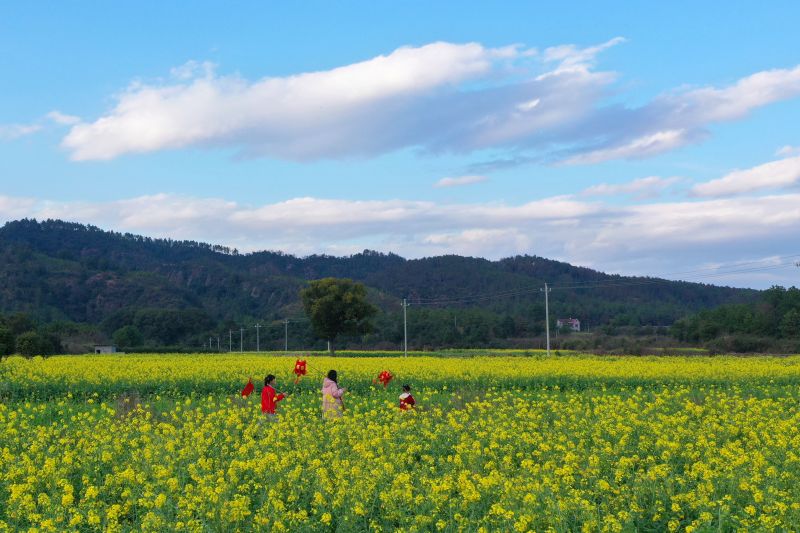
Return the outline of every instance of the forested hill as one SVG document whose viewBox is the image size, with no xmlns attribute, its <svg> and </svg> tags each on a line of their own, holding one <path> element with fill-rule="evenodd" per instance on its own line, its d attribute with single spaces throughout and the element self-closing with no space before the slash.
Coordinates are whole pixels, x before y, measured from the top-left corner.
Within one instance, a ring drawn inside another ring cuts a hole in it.
<svg viewBox="0 0 800 533">
<path fill-rule="evenodd" d="M 459 331 L 459 317 L 478 316 L 494 325 L 488 336 L 534 336 L 544 327 L 543 296 L 536 288 L 547 282 L 555 287 L 550 300 L 552 317 L 578 317 L 591 328 L 611 323 L 619 325 L 667 325 L 692 312 L 728 303 L 750 302 L 757 297 L 757 291 L 700 284 L 614 276 L 539 257 L 521 256 L 495 261 L 469 257 L 447 256 L 410 260 L 394 255 L 368 251 L 348 257 L 314 256 L 300 258 L 278 252 L 241 253 L 227 248 L 197 242 L 157 239 L 105 231 L 95 227 L 60 221 L 23 220 L 6 223 L 0 230 L 0 312 L 25 312 L 42 322 L 67 321 L 103 324 L 107 332 L 131 322 L 143 310 L 180 311 L 202 326 L 195 334 L 256 320 L 267 321 L 302 316 L 298 292 L 307 280 L 330 276 L 352 278 L 369 286 L 372 300 L 384 311 L 376 334 L 392 342 L 397 333 L 387 317 L 400 312 L 399 300 L 408 297 L 418 322 L 434 328 L 445 321 Z M 469 299 L 476 296 L 506 292 L 516 295 L 482 300 Z M 416 305 L 440 299 L 450 304 Z"/>
</svg>

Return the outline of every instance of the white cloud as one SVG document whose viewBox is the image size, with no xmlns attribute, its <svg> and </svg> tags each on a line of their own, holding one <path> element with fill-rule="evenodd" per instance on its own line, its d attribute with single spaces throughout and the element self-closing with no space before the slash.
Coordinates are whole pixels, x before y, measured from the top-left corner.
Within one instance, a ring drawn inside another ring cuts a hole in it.
<svg viewBox="0 0 800 533">
<path fill-rule="evenodd" d="M 620 144 L 589 151 L 569 158 L 564 161 L 565 164 L 594 164 L 615 159 L 634 159 L 643 158 L 659 154 L 682 146 L 688 143 L 692 137 L 688 130 L 666 130 L 652 133 L 626 141 Z"/>
<path fill-rule="evenodd" d="M 775 155 L 783 157 L 787 157 L 791 156 L 800 155 L 800 147 L 793 146 L 789 145 L 785 145 L 776 151 Z"/>
<path fill-rule="evenodd" d="M 397 138 L 395 121 L 407 112 L 410 99 L 425 97 L 459 83 L 481 77 L 491 72 L 494 62 L 515 56 L 515 49 L 488 49 L 476 43 L 457 45 L 439 42 L 416 48 L 400 48 L 388 55 L 326 71 L 307 73 L 281 78 L 265 78 L 252 83 L 234 76 L 217 77 L 210 74 L 181 83 L 163 86 L 133 85 L 119 97 L 119 102 L 112 112 L 94 122 L 75 125 L 63 141 L 75 160 L 110 159 L 125 154 L 196 145 L 225 145 L 244 146 L 245 151 L 298 160 L 359 154 L 396 148 L 414 141 Z M 181 77 L 188 73 L 180 68 L 174 75 Z"/>
<path fill-rule="evenodd" d="M 465 175 L 467 176 L 453 177 L 445 177 L 436 182 L 434 187 L 439 188 L 455 187 L 468 185 L 485 182 L 489 179 L 485 176 L 479 175 Z"/>
<path fill-rule="evenodd" d="M 590 71 L 589 64 L 597 53 L 619 41 L 582 49 L 572 46 L 561 54 L 550 53 L 550 60 L 561 60 L 557 68 L 542 75 L 526 74 L 532 52 L 519 47 L 487 48 L 477 43 L 455 44 L 440 42 L 418 47 L 403 47 L 385 56 L 324 71 L 250 81 L 234 76 L 217 76 L 212 68 L 194 61 L 172 71 L 172 81 L 149 84 L 136 82 L 118 96 L 115 108 L 94 122 L 76 124 L 62 142 L 75 160 L 110 159 L 126 154 L 194 146 L 207 147 L 232 146 L 251 156 L 267 156 L 296 160 L 376 155 L 410 146 L 429 151 L 463 151 L 514 144 L 557 127 L 567 126 L 591 110 L 615 75 Z"/>
<path fill-rule="evenodd" d="M 0 220 L 10 220 L 24 218 L 35 212 L 37 205 L 37 200 L 32 198 L 15 197 L 0 195 Z"/>
<path fill-rule="evenodd" d="M 422 242 L 430 255 L 452 254 L 455 249 L 460 255 L 484 257 L 488 256 L 499 257 L 515 254 L 523 254 L 532 249 L 534 244 L 534 237 L 515 228 L 501 229 L 492 229 L 474 228 L 451 233 L 432 233 L 423 237 Z"/>
<path fill-rule="evenodd" d="M 262 156 L 301 161 L 331 158 L 371 157 L 410 147 L 429 153 L 467 153 L 486 149 L 511 150 L 517 163 L 550 161 L 572 164 L 596 164 L 608 160 L 650 157 L 701 141 L 709 135 L 709 125 L 742 118 L 757 108 L 800 95 L 800 67 L 762 71 L 742 78 L 729 86 L 671 90 L 636 108 L 607 102 L 618 74 L 596 69 L 597 55 L 625 39 L 619 37 L 595 46 L 565 45 L 550 47 L 540 54 L 517 46 L 489 48 L 477 43 L 458 44 L 438 42 L 416 47 L 401 47 L 388 54 L 327 70 L 250 81 L 236 75 L 219 75 L 214 64 L 194 60 L 172 70 L 170 79 L 146 83 L 137 81 L 117 96 L 116 106 L 96 120 L 74 124 L 62 142 L 74 160 L 108 160 L 127 154 L 191 147 L 209 148 L 229 147 L 251 157 Z"/>
<path fill-rule="evenodd" d="M 73 125 L 80 121 L 79 117 L 64 114 L 54 109 L 38 120 L 27 124 L 0 124 L 0 141 L 9 141 L 32 135 L 43 130 L 48 121 L 60 125 Z"/>
<path fill-rule="evenodd" d="M 71 115 L 65 114 L 57 110 L 54 110 L 46 114 L 46 118 L 57 124 L 62 125 L 72 125 L 76 124 L 80 122 L 80 117 Z"/>
<path fill-rule="evenodd" d="M 580 194 L 586 196 L 604 196 L 629 195 L 637 199 L 645 199 L 657 197 L 666 189 L 684 180 L 679 177 L 662 178 L 657 176 L 648 176 L 650 177 L 640 178 L 626 183 L 618 184 L 612 184 L 604 183 L 589 187 Z"/>
<path fill-rule="evenodd" d="M 593 63 L 597 55 L 603 51 L 614 46 L 625 42 L 625 38 L 617 37 L 598 45 L 582 48 L 573 44 L 556 46 L 545 49 L 543 57 L 546 62 L 559 62 L 557 72 L 573 69 L 583 70 Z"/>
<path fill-rule="evenodd" d="M 36 204 L 28 216 L 44 219 L 48 218 L 69 220 L 94 221 L 101 225 L 108 224 L 112 227 L 151 234 L 166 230 L 168 235 L 178 238 L 190 238 L 199 228 L 213 236 L 225 234 L 215 232 L 214 221 L 226 218 L 239 207 L 236 203 L 215 198 L 199 198 L 161 193 L 103 203 L 42 201 Z"/>
<path fill-rule="evenodd" d="M 519 203 L 437 203 L 425 201 L 391 200 L 350 201 L 307 197 L 254 206 L 217 198 L 201 198 L 162 194 L 105 202 L 59 202 L 26 198 L 0 197 L 0 221 L 25 217 L 58 218 L 95 224 L 101 227 L 153 236 L 206 241 L 235 246 L 242 250 L 275 249 L 297 254 L 320 253 L 345 253 L 368 248 L 414 257 L 451 253 L 496 258 L 517 254 L 534 254 L 614 272 L 656 275 L 701 268 L 710 262 L 724 263 L 748 258 L 795 253 L 800 246 L 800 192 L 767 196 L 658 202 L 623 205 L 560 196 Z M 742 285 L 797 284 L 791 278 L 795 271 L 786 270 L 783 277 L 733 277 L 729 280 Z M 632 194 L 642 184 L 619 186 Z M 661 181 L 649 182 L 657 188 Z"/>
<path fill-rule="evenodd" d="M 630 251 L 654 250 L 665 247 L 702 245 L 708 243 L 722 243 L 735 244 L 746 250 L 748 241 L 762 237 L 775 238 L 790 231 L 800 223 L 800 194 L 787 194 L 774 196 L 647 204 L 625 207 L 598 232 L 589 247 L 621 246 Z M 794 236 L 786 242 L 797 241 L 798 237 Z"/>
<path fill-rule="evenodd" d="M 175 67 L 170 70 L 171 77 L 181 80 L 188 80 L 197 77 L 203 77 L 207 79 L 213 78 L 217 65 L 214 63 L 206 61 L 201 61 L 191 60 L 178 67 Z"/>
<path fill-rule="evenodd" d="M 773 189 L 789 187 L 800 183 L 800 155 L 770 162 L 748 169 L 734 171 L 720 178 L 696 185 L 691 190 L 692 195 L 700 197 L 715 197 L 739 194 L 766 189 Z"/>
<path fill-rule="evenodd" d="M 612 107 L 600 108 L 587 115 L 579 132 L 584 136 L 571 139 L 575 144 L 556 157 L 567 164 L 594 164 L 617 159 L 635 159 L 655 156 L 705 139 L 709 134 L 707 129 L 711 124 L 741 119 L 755 109 L 777 102 L 800 96 L 800 66 L 789 69 L 780 69 L 758 72 L 743 78 L 730 86 L 719 88 L 713 87 L 667 92 L 639 108 Z"/>
<path fill-rule="evenodd" d="M 211 64 L 192 61 L 172 71 L 175 83 L 163 85 L 134 84 L 120 96 L 116 108 L 95 122 L 76 124 L 63 141 L 75 160 L 108 159 L 124 154 L 190 146 L 236 146 L 249 154 L 303 160 L 331 157 L 368 156 L 415 145 L 428 150 L 468 151 L 503 146 L 538 150 L 554 143 L 571 146 L 566 163 L 589 164 L 610 159 L 648 157 L 701 139 L 706 123 L 739 118 L 752 108 L 797 95 L 795 80 L 798 70 L 758 72 L 725 89 L 705 88 L 662 96 L 640 109 L 605 109 L 597 106 L 615 75 L 591 70 L 597 53 L 624 40 L 618 37 L 600 45 L 582 48 L 570 44 L 546 49 L 541 59 L 544 64 L 558 62 L 555 69 L 517 82 L 493 84 L 492 80 L 503 77 L 503 62 L 529 58 L 530 54 L 515 47 L 488 49 L 476 43 L 465 44 L 435 43 L 416 48 L 401 48 L 388 55 L 326 71 L 249 82 L 235 76 L 217 77 Z M 460 84 L 481 81 L 480 89 L 463 90 Z"/>
<path fill-rule="evenodd" d="M 797 97 L 800 92 L 800 66 L 790 69 L 777 69 L 758 72 L 739 80 L 731 86 L 721 89 L 709 87 L 693 90 L 672 99 L 668 97 L 663 99 L 667 102 L 673 100 L 671 107 L 687 117 L 694 117 L 695 122 L 716 122 L 741 118 L 752 110 L 774 102 Z"/>
<path fill-rule="evenodd" d="M 8 141 L 13 140 L 33 134 L 37 132 L 41 129 L 41 126 L 37 124 L 0 124 L 0 141 Z"/>
<path fill-rule="evenodd" d="M 541 100 L 540 98 L 535 98 L 527 102 L 523 102 L 517 105 L 517 109 L 523 112 L 527 112 L 532 110 L 540 104 Z"/>
</svg>

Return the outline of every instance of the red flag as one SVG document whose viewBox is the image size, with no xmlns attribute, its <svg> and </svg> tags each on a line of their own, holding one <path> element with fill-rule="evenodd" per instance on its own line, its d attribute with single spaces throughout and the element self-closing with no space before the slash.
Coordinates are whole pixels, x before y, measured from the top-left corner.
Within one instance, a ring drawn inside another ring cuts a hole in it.
<svg viewBox="0 0 800 533">
<path fill-rule="evenodd" d="M 385 389 L 386 388 L 391 380 L 392 380 L 394 376 L 388 371 L 384 370 L 379 374 L 378 379 L 383 385 Z"/>
<path fill-rule="evenodd" d="M 254 390 L 254 385 L 252 381 L 252 378 L 250 378 L 241 393 L 242 397 L 247 398 Z"/>
<path fill-rule="evenodd" d="M 307 374 L 306 361 L 307 360 L 303 360 L 297 359 L 295 365 L 293 372 L 296 376 L 295 380 L 295 384 L 297 384 L 301 378 L 303 376 Z"/>
</svg>

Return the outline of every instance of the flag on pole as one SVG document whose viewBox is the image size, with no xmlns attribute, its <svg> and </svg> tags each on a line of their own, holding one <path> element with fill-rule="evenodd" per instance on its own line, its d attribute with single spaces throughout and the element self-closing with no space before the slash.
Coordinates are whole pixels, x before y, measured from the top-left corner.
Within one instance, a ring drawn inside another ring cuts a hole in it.
<svg viewBox="0 0 800 533">
<path fill-rule="evenodd" d="M 297 359 L 295 365 L 293 372 L 296 376 L 294 383 L 296 384 L 300 381 L 301 377 L 307 374 L 307 367 L 306 360 Z"/>
<path fill-rule="evenodd" d="M 394 376 L 389 371 L 385 370 L 378 375 L 377 381 L 379 381 L 383 384 L 384 388 L 386 388 L 391 380 L 392 380 Z"/>
<path fill-rule="evenodd" d="M 242 398 L 247 398 L 254 390 L 254 385 L 252 381 L 252 378 L 249 378 L 248 382 L 245 386 L 241 393 Z"/>
</svg>

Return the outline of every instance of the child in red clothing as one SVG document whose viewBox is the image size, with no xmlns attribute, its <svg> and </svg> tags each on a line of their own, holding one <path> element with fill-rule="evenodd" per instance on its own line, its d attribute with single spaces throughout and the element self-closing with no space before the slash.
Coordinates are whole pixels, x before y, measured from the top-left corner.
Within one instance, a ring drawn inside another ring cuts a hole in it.
<svg viewBox="0 0 800 533">
<path fill-rule="evenodd" d="M 400 401 L 399 405 L 400 409 L 404 411 L 414 409 L 415 403 L 416 403 L 410 391 L 411 391 L 410 385 L 406 384 L 402 386 L 403 393 L 399 397 Z"/>
<path fill-rule="evenodd" d="M 262 412 L 271 418 L 275 417 L 276 404 L 287 396 L 283 393 L 277 394 L 273 386 L 275 376 L 271 374 L 265 377 L 264 386 L 261 395 L 261 408 Z"/>
</svg>

